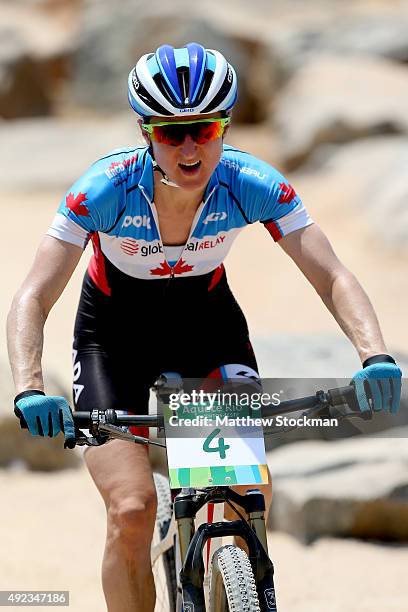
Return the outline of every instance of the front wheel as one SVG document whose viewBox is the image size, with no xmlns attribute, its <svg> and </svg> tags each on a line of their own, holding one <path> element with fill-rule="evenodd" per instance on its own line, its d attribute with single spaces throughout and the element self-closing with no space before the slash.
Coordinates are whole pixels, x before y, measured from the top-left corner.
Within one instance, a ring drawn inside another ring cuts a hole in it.
<svg viewBox="0 0 408 612">
<path fill-rule="evenodd" d="M 211 612 L 226 612 L 230 611 L 239 612 L 260 612 L 260 609 L 255 580 L 250 562 L 246 553 L 241 549 L 232 545 L 227 545 L 216 550 L 212 559 L 210 585 L 210 608 Z"/>
<path fill-rule="evenodd" d="M 155 612 L 173 612 L 177 610 L 177 585 L 175 555 L 175 548 L 173 544 L 155 560 L 152 569 L 155 583 L 156 595 L 156 601 Z M 156 489 L 158 505 L 154 532 L 152 546 L 158 545 L 167 535 L 170 527 L 172 516 L 172 502 L 168 479 L 158 473 L 153 474 Z"/>
</svg>

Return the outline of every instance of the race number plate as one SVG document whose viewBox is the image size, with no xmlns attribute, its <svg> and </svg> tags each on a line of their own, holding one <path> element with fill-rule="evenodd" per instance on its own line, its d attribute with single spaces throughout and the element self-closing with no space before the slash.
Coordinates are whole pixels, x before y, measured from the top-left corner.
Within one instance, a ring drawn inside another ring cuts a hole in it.
<svg viewBox="0 0 408 612">
<path fill-rule="evenodd" d="M 249 403 L 242 405 L 242 401 L 229 402 L 215 401 L 215 397 L 208 397 L 204 394 L 196 395 L 191 393 L 174 394 L 162 408 L 164 417 L 168 464 L 171 488 L 267 484 L 268 478 L 261 415 L 259 409 L 253 409 Z M 218 396 L 218 400 L 225 398 Z"/>
</svg>

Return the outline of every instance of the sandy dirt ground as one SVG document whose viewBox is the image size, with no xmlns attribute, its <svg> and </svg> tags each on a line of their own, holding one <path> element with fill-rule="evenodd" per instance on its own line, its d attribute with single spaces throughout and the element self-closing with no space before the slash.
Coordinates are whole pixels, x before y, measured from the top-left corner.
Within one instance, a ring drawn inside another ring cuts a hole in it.
<svg viewBox="0 0 408 612">
<path fill-rule="evenodd" d="M 43 590 L 70 590 L 70 609 L 74 612 L 101 612 L 106 609 L 101 589 L 99 573 L 105 533 L 105 509 L 85 469 L 51 474 L 28 474 L 24 472 L 0 472 L 0 489 L 8 503 L 2 502 L 0 529 L 1 553 L 0 570 L 0 590 L 24 589 Z M 408 563 L 408 547 L 394 547 L 348 540 L 322 539 L 307 548 L 288 535 L 281 533 L 269 533 L 269 550 L 275 566 L 278 602 L 280 612 L 371 612 L 378 609 L 387 612 L 405 612 L 408 608 L 408 591 L 406 587 L 406 570 Z"/>
</svg>

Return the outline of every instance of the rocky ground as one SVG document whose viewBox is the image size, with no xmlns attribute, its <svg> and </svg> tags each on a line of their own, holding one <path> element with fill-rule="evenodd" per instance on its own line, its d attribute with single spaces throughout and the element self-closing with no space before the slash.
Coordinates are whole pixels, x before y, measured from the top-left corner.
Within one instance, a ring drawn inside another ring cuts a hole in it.
<svg viewBox="0 0 408 612">
<path fill-rule="evenodd" d="M 5 472 L 0 470 L 0 489 L 7 492 L 7 503 L 2 503 L 0 533 L 2 544 L 0 589 L 36 589 L 70 590 L 70 608 L 75 612 L 101 611 L 105 609 L 100 583 L 99 573 L 105 533 L 105 510 L 86 472 L 78 470 L 48 475 L 19 472 Z M 304 546 L 292 536 L 277 532 L 269 532 L 269 550 L 276 567 L 276 589 L 280 609 L 295 612 L 340 612 L 345 609 L 351 612 L 372 612 L 373 608 L 391 612 L 404 612 L 408 606 L 408 592 L 406 588 L 406 569 L 408 561 L 407 547 L 344 539 L 322 538 L 309 547 Z"/>
</svg>

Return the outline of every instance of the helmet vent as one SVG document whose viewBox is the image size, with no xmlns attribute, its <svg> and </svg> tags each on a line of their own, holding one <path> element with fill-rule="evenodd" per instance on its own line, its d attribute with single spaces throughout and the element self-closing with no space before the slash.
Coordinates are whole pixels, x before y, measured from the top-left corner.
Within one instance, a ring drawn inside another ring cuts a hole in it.
<svg viewBox="0 0 408 612">
<path fill-rule="evenodd" d="M 188 68 L 181 68 L 177 70 L 178 74 L 178 78 L 183 101 L 184 101 L 184 105 L 189 105 L 190 102 L 189 97 L 189 72 Z"/>
<path fill-rule="evenodd" d="M 173 105 L 175 104 L 174 96 L 173 95 L 165 80 L 160 73 L 157 73 L 153 78 L 153 79 L 157 86 L 159 90 L 169 102 Z"/>
<path fill-rule="evenodd" d="M 230 90 L 231 86 L 231 75 L 228 70 L 224 80 L 224 81 L 220 88 L 218 92 L 207 106 L 203 109 L 202 113 L 208 113 L 219 106 L 226 96 Z"/>
<path fill-rule="evenodd" d="M 197 94 L 196 99 L 196 104 L 197 106 L 201 103 L 205 96 L 209 88 L 214 75 L 214 71 L 207 69 L 204 76 L 201 86 Z"/>
<path fill-rule="evenodd" d="M 137 94 L 145 104 L 153 110 L 156 114 L 160 116 L 160 115 L 171 116 L 171 113 L 166 109 L 156 100 L 149 93 L 142 84 L 140 80 L 138 80 Z"/>
</svg>

